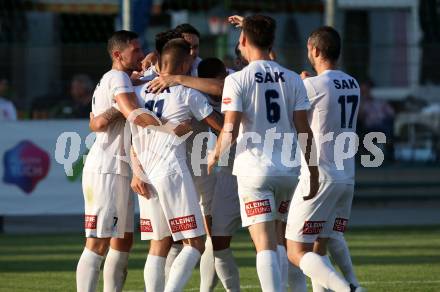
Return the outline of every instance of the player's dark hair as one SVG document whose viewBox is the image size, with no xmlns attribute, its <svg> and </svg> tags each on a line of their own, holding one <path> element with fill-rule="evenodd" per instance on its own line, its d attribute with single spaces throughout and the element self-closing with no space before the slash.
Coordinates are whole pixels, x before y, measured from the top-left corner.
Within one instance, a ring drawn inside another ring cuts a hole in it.
<svg viewBox="0 0 440 292">
<path fill-rule="evenodd" d="M 222 61 L 220 59 L 212 57 L 213 58 L 208 58 L 204 59 L 199 63 L 197 71 L 198 71 L 198 77 L 204 78 L 208 78 L 225 77 L 227 74 L 226 67 Z"/>
<path fill-rule="evenodd" d="M 188 23 L 184 23 L 177 26 L 176 26 L 175 30 L 178 32 L 182 33 L 193 34 L 200 38 L 200 34 L 198 30 L 190 24 Z"/>
<path fill-rule="evenodd" d="M 156 34 L 155 39 L 155 46 L 156 50 L 160 55 L 162 52 L 163 48 L 167 42 L 173 39 L 182 38 L 182 34 L 179 32 L 173 29 L 172 29 L 170 30 L 169 30 Z"/>
<path fill-rule="evenodd" d="M 189 43 L 182 38 L 174 39 L 167 42 L 163 48 L 161 56 L 161 69 L 166 67 L 170 68 L 174 70 L 183 64 L 183 63 L 190 54 L 191 47 Z"/>
<path fill-rule="evenodd" d="M 272 47 L 275 40 L 276 22 L 273 18 L 263 15 L 254 15 L 252 16 L 244 17 L 242 29 L 244 34 L 250 42 L 251 44 L 260 49 L 264 50 L 268 50 Z"/>
<path fill-rule="evenodd" d="M 129 43 L 133 40 L 138 38 L 138 35 L 134 32 L 125 30 L 121 30 L 113 33 L 111 37 L 108 39 L 107 46 L 107 51 L 112 59 L 112 55 L 113 51 L 118 50 L 122 50 L 127 47 Z"/>
<path fill-rule="evenodd" d="M 339 58 L 341 50 L 341 39 L 339 34 L 334 28 L 327 26 L 323 26 L 313 31 L 309 37 L 309 41 L 312 46 L 318 48 L 324 58 L 335 63 Z"/>
</svg>

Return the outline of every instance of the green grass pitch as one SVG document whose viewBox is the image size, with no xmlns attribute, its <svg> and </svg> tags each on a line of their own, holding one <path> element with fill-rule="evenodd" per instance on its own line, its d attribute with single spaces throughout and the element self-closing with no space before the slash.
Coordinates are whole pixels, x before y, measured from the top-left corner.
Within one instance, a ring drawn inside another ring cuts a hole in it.
<svg viewBox="0 0 440 292">
<path fill-rule="evenodd" d="M 358 276 L 362 284 L 370 291 L 424 291 L 440 291 L 440 226 L 419 228 L 415 227 L 401 228 L 359 229 L 352 229 L 347 233 L 347 237 Z M 83 247 L 83 238 L 81 234 L 65 234 L 61 235 L 0 235 L 0 292 L 29 291 L 75 291 L 75 268 Z M 240 269 L 242 291 L 260 291 L 255 266 L 255 255 L 247 233 L 242 230 L 235 238 L 233 245 L 234 253 Z M 124 291 L 143 291 L 143 268 L 146 256 L 146 244 L 137 237 L 133 251 L 130 257 L 129 272 Z M 185 291 L 196 291 L 199 283 L 199 273 L 196 269 Z M 217 291 L 223 291 L 219 283 Z M 99 289 L 102 291 L 102 282 Z"/>
</svg>

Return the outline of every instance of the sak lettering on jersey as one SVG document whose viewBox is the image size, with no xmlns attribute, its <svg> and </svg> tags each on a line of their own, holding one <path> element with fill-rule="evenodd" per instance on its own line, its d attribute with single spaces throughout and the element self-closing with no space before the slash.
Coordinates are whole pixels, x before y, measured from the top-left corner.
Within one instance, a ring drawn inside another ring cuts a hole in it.
<svg viewBox="0 0 440 292">
<path fill-rule="evenodd" d="M 269 72 L 264 73 L 260 72 L 256 72 L 258 73 L 255 73 L 255 81 L 258 83 L 278 83 L 279 81 L 284 82 L 285 82 L 284 76 L 284 72 L 274 72 L 274 76 Z"/>
<path fill-rule="evenodd" d="M 339 80 L 335 79 L 334 78 L 333 82 L 336 89 L 349 89 L 358 88 L 358 86 L 355 80 L 353 79 L 344 80 L 346 79 Z"/>
</svg>

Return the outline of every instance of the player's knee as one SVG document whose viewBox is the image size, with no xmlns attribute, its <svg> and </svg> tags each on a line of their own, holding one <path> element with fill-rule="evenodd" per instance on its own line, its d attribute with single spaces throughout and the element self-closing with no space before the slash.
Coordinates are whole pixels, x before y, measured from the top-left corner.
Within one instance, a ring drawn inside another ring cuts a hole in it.
<svg viewBox="0 0 440 292">
<path fill-rule="evenodd" d="M 190 239 L 184 241 L 184 244 L 187 245 L 188 245 L 196 249 L 201 253 L 199 254 L 203 254 L 205 249 L 205 242 L 203 238 L 204 237 L 198 237 Z"/>
<path fill-rule="evenodd" d="M 95 253 L 100 255 L 103 256 L 107 253 L 110 243 L 110 239 L 108 238 L 87 238 L 86 244 L 86 248 L 94 252 Z"/>
<path fill-rule="evenodd" d="M 229 248 L 230 246 L 231 237 L 229 236 L 213 236 L 212 239 L 213 250 L 216 251 L 223 250 Z"/>
<path fill-rule="evenodd" d="M 124 236 L 124 238 L 113 238 L 111 239 L 110 244 L 111 248 L 122 252 L 130 252 L 131 248 L 133 244 L 133 233 L 125 233 Z"/>
</svg>

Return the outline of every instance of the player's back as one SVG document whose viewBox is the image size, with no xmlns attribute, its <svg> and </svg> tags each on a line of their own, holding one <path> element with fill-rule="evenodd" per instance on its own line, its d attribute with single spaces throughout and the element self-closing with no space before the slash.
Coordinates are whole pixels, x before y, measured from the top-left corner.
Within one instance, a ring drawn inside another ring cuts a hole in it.
<svg viewBox="0 0 440 292">
<path fill-rule="evenodd" d="M 296 145 L 296 139 L 286 134 L 295 133 L 293 122 L 293 111 L 298 110 L 303 110 L 309 107 L 305 90 L 299 75 L 281 66 L 273 61 L 260 60 L 252 62 L 242 70 L 226 77 L 223 99 L 222 111 L 232 111 L 237 110 L 242 112 L 242 120 L 237 145 L 237 153 L 234 168 L 234 175 L 254 175 L 258 176 L 296 174 L 299 168 L 290 166 L 284 159 L 293 160 L 295 153 L 295 146 L 283 149 L 283 140 L 286 136 L 291 145 Z M 246 140 L 246 136 L 254 137 Z"/>
<path fill-rule="evenodd" d="M 124 146 L 124 134 L 125 120 L 117 120 L 110 125 L 105 132 L 100 132 L 96 133 L 96 139 L 87 157 L 84 170 L 89 171 L 103 173 L 111 173 L 120 174 L 125 176 L 129 176 L 129 165 L 121 159 L 127 155 Z M 105 73 L 97 85 L 93 94 L 92 105 L 92 111 L 95 116 L 99 115 L 116 105 L 114 97 L 118 92 L 127 90 L 128 88 L 132 88 L 129 76 L 124 72 L 113 69 Z"/>
<path fill-rule="evenodd" d="M 317 76 L 305 79 L 304 83 L 307 90 L 311 105 L 311 109 L 309 112 L 309 121 L 317 143 L 318 148 L 320 177 L 321 180 L 328 180 L 352 183 L 354 179 L 354 157 L 343 160 L 343 166 L 338 169 L 337 162 L 342 160 L 341 157 L 342 151 L 347 152 L 345 140 L 341 138 L 346 135 L 355 135 L 356 131 L 357 118 L 360 101 L 360 92 L 358 82 L 351 76 L 339 70 L 328 70 Z M 330 141 L 324 142 L 323 135 L 332 135 L 332 139 L 325 139 Z M 301 172 L 308 173 L 307 167 L 302 167 Z M 335 148 L 336 141 L 343 144 Z M 336 139 L 339 135 L 340 139 Z"/>
<path fill-rule="evenodd" d="M 135 87 L 135 91 L 140 105 L 153 112 L 160 118 L 173 123 L 177 124 L 190 119 L 194 117 L 199 120 L 203 119 L 211 113 L 212 109 L 209 105 L 205 97 L 198 91 L 179 85 L 167 88 L 161 93 L 157 94 L 151 93 L 147 90 L 148 84 Z M 161 132 L 154 130 L 146 130 L 136 127 L 136 131 L 140 133 L 138 143 L 135 137 L 134 142 L 140 160 L 146 173 L 150 178 L 180 171 L 187 171 L 186 158 L 186 142 L 174 135 Z"/>
</svg>

